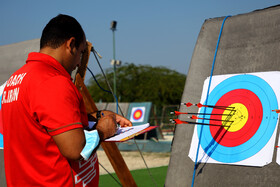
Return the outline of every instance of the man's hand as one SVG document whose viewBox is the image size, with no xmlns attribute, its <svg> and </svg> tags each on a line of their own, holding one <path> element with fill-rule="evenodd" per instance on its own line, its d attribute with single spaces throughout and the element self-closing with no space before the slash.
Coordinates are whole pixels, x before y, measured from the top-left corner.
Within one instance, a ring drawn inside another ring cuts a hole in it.
<svg viewBox="0 0 280 187">
<path fill-rule="evenodd" d="M 110 111 L 105 111 L 107 110 L 103 111 L 102 111 L 104 115 L 104 116 L 111 115 L 115 115 L 116 123 L 120 125 L 122 127 L 128 127 L 132 126 L 132 124 L 129 120 L 122 116 Z"/>
<path fill-rule="evenodd" d="M 109 115 L 107 115 L 98 120 L 98 122 L 96 128 L 99 134 L 100 140 L 102 141 L 112 136 L 116 133 L 117 129 L 116 116 L 111 114 Z"/>
<path fill-rule="evenodd" d="M 132 123 L 127 119 L 122 116 L 115 113 L 111 111 L 103 110 L 101 112 L 101 117 L 98 121 L 96 128 L 98 130 L 99 136 L 101 141 L 103 141 L 107 138 L 111 137 L 112 136 L 116 133 L 118 125 L 116 124 L 118 124 L 122 127 L 128 127 L 132 126 Z M 96 112 L 89 115 L 89 121 L 91 117 L 92 119 L 90 120 L 94 121 L 97 119 L 96 114 Z"/>
</svg>

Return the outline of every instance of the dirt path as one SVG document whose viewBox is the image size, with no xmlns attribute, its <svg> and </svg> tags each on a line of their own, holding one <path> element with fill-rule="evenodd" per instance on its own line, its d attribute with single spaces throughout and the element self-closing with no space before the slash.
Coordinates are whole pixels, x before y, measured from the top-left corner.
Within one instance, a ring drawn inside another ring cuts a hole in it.
<svg viewBox="0 0 280 187">
<path fill-rule="evenodd" d="M 164 166 L 167 166 L 169 163 L 170 153 L 142 153 L 145 160 L 149 168 Z M 130 170 L 134 170 L 138 169 L 147 168 L 146 167 L 142 158 L 139 152 L 121 152 L 122 155 L 129 169 Z M 104 151 L 97 151 L 99 163 L 107 169 L 110 173 L 114 173 L 114 171 Z M 100 175 L 104 174 L 108 174 L 107 173 L 100 165 Z"/>
</svg>

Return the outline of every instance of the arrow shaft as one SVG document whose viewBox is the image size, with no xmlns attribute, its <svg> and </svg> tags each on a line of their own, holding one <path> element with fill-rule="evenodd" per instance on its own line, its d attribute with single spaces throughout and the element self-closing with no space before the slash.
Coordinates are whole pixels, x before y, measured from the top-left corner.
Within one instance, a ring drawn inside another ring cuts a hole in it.
<svg viewBox="0 0 280 187">
<path fill-rule="evenodd" d="M 215 126 L 227 127 L 231 127 L 230 126 L 224 125 L 215 124 L 201 123 L 197 122 L 185 121 L 181 121 L 186 123 L 189 124 L 198 125 L 202 125 Z"/>
<path fill-rule="evenodd" d="M 233 122 L 235 121 L 224 120 L 218 119 L 214 119 L 204 118 L 200 118 L 198 119 L 210 120 L 208 121 L 212 120 L 210 121 L 216 121 L 229 122 Z"/>
<path fill-rule="evenodd" d="M 228 116 L 228 114 L 218 114 L 204 113 L 180 113 L 183 114 L 198 115 L 215 115 Z"/>
</svg>

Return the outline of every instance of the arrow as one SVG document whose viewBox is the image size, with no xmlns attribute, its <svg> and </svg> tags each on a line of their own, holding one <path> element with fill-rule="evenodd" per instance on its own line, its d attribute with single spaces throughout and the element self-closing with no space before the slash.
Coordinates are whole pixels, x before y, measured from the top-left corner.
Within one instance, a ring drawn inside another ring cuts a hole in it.
<svg viewBox="0 0 280 187">
<path fill-rule="evenodd" d="M 186 105 L 188 107 L 192 106 L 193 104 L 189 102 L 187 103 L 181 103 L 181 105 Z"/>
<path fill-rule="evenodd" d="M 280 109 L 276 109 L 271 111 L 275 111 L 276 113 L 280 113 Z"/>
<path fill-rule="evenodd" d="M 178 119 L 174 119 L 172 120 L 176 123 L 174 124 L 186 124 L 201 125 L 214 126 L 229 127 L 231 126 L 224 125 L 214 124 L 202 123 L 187 121 L 182 121 Z"/>
<path fill-rule="evenodd" d="M 175 114 L 177 116 L 182 114 L 197 115 L 224 115 L 228 116 L 228 114 L 218 114 L 204 113 L 191 113 L 185 112 L 173 111 L 175 112 L 170 112 L 170 114 Z"/>
<path fill-rule="evenodd" d="M 194 119 L 202 119 L 207 120 L 216 121 L 229 122 L 233 123 L 234 121 L 223 120 L 219 119 L 215 119 L 203 118 L 198 117 L 194 115 L 193 115 L 189 118 Z M 231 116 L 230 114 L 229 116 Z"/>
<path fill-rule="evenodd" d="M 175 112 L 170 112 L 170 114 L 175 114 L 177 116 L 183 114 L 191 114 L 186 112 L 173 111 Z"/>
<path fill-rule="evenodd" d="M 208 105 L 204 105 L 200 103 L 194 104 L 193 104 L 189 102 L 187 103 L 180 103 L 183 105 L 187 105 L 185 106 L 189 107 L 193 105 L 197 106 L 199 108 L 204 107 L 213 108 L 226 110 L 230 110 L 234 109 L 234 107 L 222 106 Z"/>
</svg>

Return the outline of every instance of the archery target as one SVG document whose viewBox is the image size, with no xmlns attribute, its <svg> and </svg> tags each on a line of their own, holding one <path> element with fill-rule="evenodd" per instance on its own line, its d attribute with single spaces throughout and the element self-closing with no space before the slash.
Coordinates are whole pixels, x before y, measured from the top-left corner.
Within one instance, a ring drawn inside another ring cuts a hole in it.
<svg viewBox="0 0 280 187">
<path fill-rule="evenodd" d="M 145 111 L 145 107 L 133 107 L 131 111 L 131 115 L 130 120 L 132 123 L 137 122 L 143 122 L 144 120 Z"/>
<path fill-rule="evenodd" d="M 200 109 L 200 113 L 207 113 L 212 115 L 208 116 L 200 115 L 199 118 L 208 118 L 208 120 L 199 119 L 198 123 L 217 124 L 222 126 L 196 126 L 193 138 L 198 139 L 192 142 L 190 153 L 190 157 L 195 158 L 191 152 L 196 152 L 199 138 L 200 144 L 200 161 L 214 163 L 229 163 L 241 165 L 252 165 L 259 166 L 267 164 L 271 162 L 272 158 L 278 119 L 278 114 L 271 111 L 279 108 L 279 94 L 276 94 L 275 90 L 279 90 L 279 86 L 275 83 L 280 81 L 280 72 L 268 72 L 264 73 L 246 74 L 220 76 L 213 76 L 211 88 L 206 102 L 205 84 L 201 102 L 205 105 L 209 105 L 216 106 L 215 108 L 204 107 Z M 217 108 L 217 106 L 227 107 L 226 109 Z M 196 149 L 192 149 L 196 146 L 192 143 L 197 142 Z M 209 85 L 209 79 L 204 83 Z"/>
</svg>

